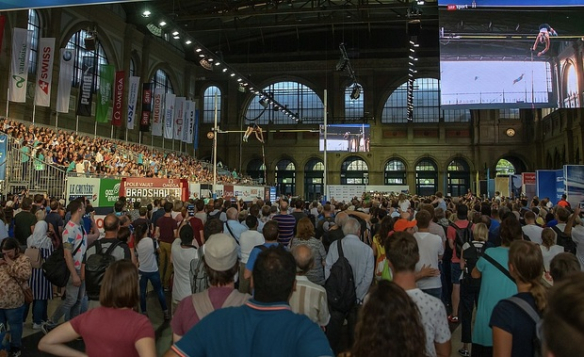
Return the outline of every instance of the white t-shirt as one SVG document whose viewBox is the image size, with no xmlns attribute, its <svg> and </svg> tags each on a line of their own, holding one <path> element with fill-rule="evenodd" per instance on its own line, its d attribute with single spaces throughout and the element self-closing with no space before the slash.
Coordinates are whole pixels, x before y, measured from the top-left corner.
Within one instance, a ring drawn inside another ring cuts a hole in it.
<svg viewBox="0 0 584 357">
<path fill-rule="evenodd" d="M 247 263 L 250 254 L 254 247 L 266 243 L 263 235 L 257 231 L 253 230 L 249 230 L 241 233 L 239 242 L 241 250 L 241 262 L 245 264 Z"/>
<path fill-rule="evenodd" d="M 577 225 L 573 227 L 572 232 L 572 237 L 573 241 L 577 244 L 576 258 L 577 257 L 579 261 L 581 266 L 581 270 L 584 271 L 584 226 L 580 225 Z"/>
<path fill-rule="evenodd" d="M 542 253 L 543 259 L 544 269 L 549 272 L 550 270 L 550 263 L 553 258 L 557 255 L 564 252 L 564 247 L 557 245 L 555 245 L 551 246 L 549 250 L 541 244 L 540 247 Z"/>
<path fill-rule="evenodd" d="M 188 247 L 185 248 L 181 247 L 181 241 L 178 237 L 174 241 L 171 247 L 171 251 L 174 273 L 172 296 L 173 301 L 179 302 L 184 298 L 191 295 L 191 290 L 190 271 L 191 261 L 198 258 L 198 251 L 196 248 Z"/>
<path fill-rule="evenodd" d="M 542 244 L 542 241 L 541 234 L 543 230 L 544 229 L 534 224 L 529 224 L 522 227 L 523 233 L 529 237 L 531 241 L 537 244 Z"/>
<path fill-rule="evenodd" d="M 445 307 L 442 301 L 430 295 L 425 293 L 419 289 L 413 289 L 405 291 L 416 304 L 420 312 L 421 319 L 424 326 L 426 337 L 426 352 L 429 357 L 433 357 L 437 356 L 434 344 L 435 342 L 440 344 L 445 343 L 451 339 L 451 334 L 448 323 Z"/>
<path fill-rule="evenodd" d="M 416 266 L 416 272 L 420 271 L 423 265 L 430 266 L 433 268 L 438 269 L 439 256 L 444 255 L 444 246 L 441 238 L 437 235 L 427 232 L 416 232 L 414 235 L 418 245 L 420 258 Z M 421 289 L 433 289 L 442 287 L 440 275 L 433 277 L 426 277 L 417 281 L 417 287 Z"/>
<path fill-rule="evenodd" d="M 143 237 L 139 242 L 136 248 L 139 264 L 139 271 L 149 273 L 158 271 L 158 266 L 156 260 L 155 250 L 154 243 L 158 249 L 158 242 L 153 243 L 153 239 L 149 237 Z"/>
</svg>

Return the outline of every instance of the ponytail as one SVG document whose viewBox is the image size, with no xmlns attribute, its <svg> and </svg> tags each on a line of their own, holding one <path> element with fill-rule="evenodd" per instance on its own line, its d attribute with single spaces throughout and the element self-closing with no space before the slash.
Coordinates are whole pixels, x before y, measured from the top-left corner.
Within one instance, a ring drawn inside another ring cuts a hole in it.
<svg viewBox="0 0 584 357">
<path fill-rule="evenodd" d="M 547 291 L 541 281 L 543 273 L 543 259 L 540 247 L 532 242 L 522 240 L 518 240 L 511 243 L 509 254 L 509 264 L 513 266 L 516 281 L 531 284 L 530 292 L 534 298 L 537 307 L 539 311 L 543 311 L 547 305 Z"/>
<path fill-rule="evenodd" d="M 530 292 L 534 298 L 538 311 L 542 312 L 546 309 L 547 305 L 547 290 L 541 282 L 539 278 L 531 281 L 531 285 Z"/>
</svg>

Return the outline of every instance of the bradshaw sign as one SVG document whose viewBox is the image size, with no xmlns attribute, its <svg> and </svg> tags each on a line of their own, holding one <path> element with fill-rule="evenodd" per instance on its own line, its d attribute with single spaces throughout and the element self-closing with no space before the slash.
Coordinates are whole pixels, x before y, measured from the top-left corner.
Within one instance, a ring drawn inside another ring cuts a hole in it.
<svg viewBox="0 0 584 357">
<path fill-rule="evenodd" d="M 124 178 L 122 180 L 119 193 L 120 197 L 123 196 L 130 198 L 151 199 L 160 198 L 164 198 L 171 196 L 178 199 L 179 198 L 183 201 L 188 200 L 188 183 L 186 179 L 173 179 L 151 178 Z"/>
</svg>

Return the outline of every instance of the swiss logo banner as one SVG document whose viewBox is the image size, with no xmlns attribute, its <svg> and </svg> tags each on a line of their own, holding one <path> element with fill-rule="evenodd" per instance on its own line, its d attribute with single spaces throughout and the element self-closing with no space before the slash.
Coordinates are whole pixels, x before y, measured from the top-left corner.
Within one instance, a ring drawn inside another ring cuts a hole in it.
<svg viewBox="0 0 584 357">
<path fill-rule="evenodd" d="M 37 80 L 35 92 L 35 106 L 49 107 L 50 105 L 53 66 L 55 55 L 55 38 L 41 38 L 39 41 L 39 48 L 37 72 Z"/>
</svg>

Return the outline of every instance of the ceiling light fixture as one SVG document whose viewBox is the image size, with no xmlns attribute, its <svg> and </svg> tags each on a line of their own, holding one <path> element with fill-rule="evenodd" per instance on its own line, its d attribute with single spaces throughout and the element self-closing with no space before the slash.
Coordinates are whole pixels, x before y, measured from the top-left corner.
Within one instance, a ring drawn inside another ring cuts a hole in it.
<svg viewBox="0 0 584 357">
<path fill-rule="evenodd" d="M 147 10 L 145 10 L 144 12 L 143 10 L 142 16 L 146 18 L 150 17 L 151 13 L 152 15 L 151 11 Z"/>
<path fill-rule="evenodd" d="M 161 21 L 159 24 L 160 27 L 162 27 L 166 26 L 166 22 L 165 21 Z"/>
</svg>

